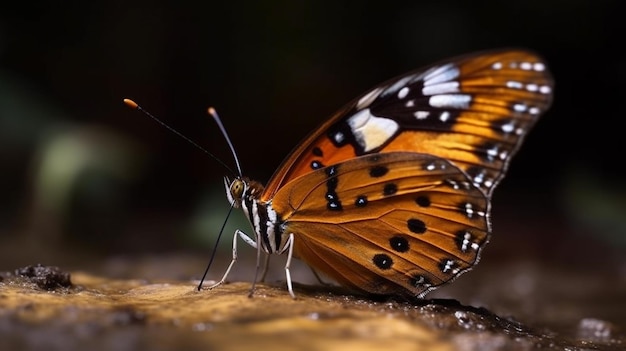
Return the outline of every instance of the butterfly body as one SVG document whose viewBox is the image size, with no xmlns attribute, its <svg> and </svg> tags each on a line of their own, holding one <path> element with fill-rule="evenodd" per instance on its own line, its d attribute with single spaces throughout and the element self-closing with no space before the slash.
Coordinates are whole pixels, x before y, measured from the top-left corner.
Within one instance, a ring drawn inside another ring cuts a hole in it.
<svg viewBox="0 0 626 351">
<path fill-rule="evenodd" d="M 244 177 L 225 181 L 227 196 L 233 206 L 242 208 L 255 231 L 252 239 L 239 230 L 236 235 L 265 253 L 289 253 L 286 268 L 289 291 L 294 297 L 289 269 L 292 256 L 300 258 L 315 270 L 326 274 L 341 284 L 367 293 L 420 296 L 470 270 L 479 260 L 481 251 L 491 235 L 490 212 L 492 191 L 504 175 L 510 160 L 528 131 L 551 102 L 553 84 L 544 62 L 535 54 L 520 50 L 504 50 L 474 54 L 446 61 L 397 77 L 374 88 L 349 104 L 314 131 L 292 151 L 265 187 Z M 236 258 L 236 242 L 232 262 L 220 283 L 224 281 Z"/>
</svg>

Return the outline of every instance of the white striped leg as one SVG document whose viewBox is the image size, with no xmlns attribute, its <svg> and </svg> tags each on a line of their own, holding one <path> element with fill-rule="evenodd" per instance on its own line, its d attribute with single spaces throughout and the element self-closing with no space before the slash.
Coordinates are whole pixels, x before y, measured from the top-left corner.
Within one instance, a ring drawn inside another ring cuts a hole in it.
<svg viewBox="0 0 626 351">
<path fill-rule="evenodd" d="M 261 282 L 265 282 L 265 281 L 269 268 L 270 254 L 266 254 L 265 257 L 263 270 L 261 276 L 262 277 L 258 280 Z"/>
<path fill-rule="evenodd" d="M 286 263 L 285 267 L 285 271 L 288 288 L 289 293 L 293 299 L 297 299 L 293 291 L 292 282 L 290 272 L 290 266 L 293 254 L 294 240 L 294 236 L 292 232 L 289 236 L 281 253 L 285 251 L 284 250 L 288 248 L 288 254 Z"/>
<path fill-rule="evenodd" d="M 226 281 L 227 277 L 231 270 L 237 260 L 237 237 L 239 237 L 246 243 L 254 248 L 257 248 L 257 243 L 243 232 L 237 229 L 234 233 L 233 238 L 232 255 L 232 259 L 230 263 L 221 280 L 208 288 L 208 289 L 212 289 L 217 287 L 221 285 Z"/>
</svg>

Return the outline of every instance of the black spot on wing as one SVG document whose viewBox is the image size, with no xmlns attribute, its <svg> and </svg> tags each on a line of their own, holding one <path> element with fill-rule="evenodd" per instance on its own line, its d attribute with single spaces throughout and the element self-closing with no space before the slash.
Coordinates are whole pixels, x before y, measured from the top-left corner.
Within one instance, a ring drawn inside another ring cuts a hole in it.
<svg viewBox="0 0 626 351">
<path fill-rule="evenodd" d="M 358 207 L 364 207 L 367 205 L 368 201 L 367 196 L 363 195 L 361 195 L 357 197 L 355 201 L 355 206 Z"/>
<path fill-rule="evenodd" d="M 385 196 L 389 196 L 394 195 L 397 191 L 398 189 L 396 184 L 394 183 L 388 183 L 387 185 L 386 183 L 383 189 L 383 195 Z"/>
<path fill-rule="evenodd" d="M 402 253 L 407 252 L 409 249 L 409 243 L 408 241 L 405 237 L 397 235 L 399 236 L 394 236 L 389 240 L 390 246 L 393 250 Z"/>
<path fill-rule="evenodd" d="M 385 254 L 375 254 L 373 258 L 373 263 L 379 268 L 383 270 L 385 270 L 389 269 L 393 265 L 393 261 L 391 257 L 389 255 Z"/>
<path fill-rule="evenodd" d="M 431 204 L 431 202 L 429 197 L 424 195 L 421 195 L 417 197 L 415 201 L 418 206 L 423 207 L 429 207 Z"/>
<path fill-rule="evenodd" d="M 370 177 L 375 178 L 381 177 L 388 173 L 389 169 L 387 167 L 383 166 L 375 166 L 371 168 L 369 173 L 370 175 Z"/>
<path fill-rule="evenodd" d="M 407 226 L 410 231 L 417 234 L 422 234 L 426 232 L 427 228 L 426 229 L 426 224 L 422 221 L 418 219 L 414 218 L 407 220 Z"/>
</svg>

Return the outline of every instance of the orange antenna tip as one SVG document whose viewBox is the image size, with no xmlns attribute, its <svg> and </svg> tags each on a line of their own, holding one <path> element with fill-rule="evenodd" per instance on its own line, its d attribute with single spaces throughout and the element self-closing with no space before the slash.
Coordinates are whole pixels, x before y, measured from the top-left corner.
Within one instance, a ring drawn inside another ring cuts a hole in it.
<svg viewBox="0 0 626 351">
<path fill-rule="evenodd" d="M 213 107 L 209 107 L 207 110 L 208 114 L 212 115 L 213 117 L 216 113 L 216 111 Z"/>
<path fill-rule="evenodd" d="M 138 104 L 133 101 L 134 100 L 128 99 L 123 99 L 123 102 L 128 106 L 134 109 L 136 109 L 138 108 Z"/>
</svg>

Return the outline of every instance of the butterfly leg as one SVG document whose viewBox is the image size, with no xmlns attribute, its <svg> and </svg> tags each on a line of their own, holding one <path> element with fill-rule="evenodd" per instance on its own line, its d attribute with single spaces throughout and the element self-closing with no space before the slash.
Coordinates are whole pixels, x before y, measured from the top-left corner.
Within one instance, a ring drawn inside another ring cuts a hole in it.
<svg viewBox="0 0 626 351">
<path fill-rule="evenodd" d="M 316 270 L 309 266 L 309 267 L 311 270 L 311 271 L 317 280 L 319 284 L 326 286 L 328 286 L 332 285 L 332 284 L 325 282 L 321 277 Z"/>
<path fill-rule="evenodd" d="M 290 266 L 293 254 L 294 241 L 294 237 L 293 233 L 291 233 L 284 246 L 280 253 L 281 253 L 288 249 L 287 262 L 286 260 L 285 271 L 288 288 L 289 293 L 293 299 L 297 299 L 293 291 L 291 276 L 290 271 Z"/>
<path fill-rule="evenodd" d="M 257 248 L 257 244 L 248 236 L 240 230 L 236 230 L 233 236 L 232 259 L 221 280 L 209 287 L 208 289 L 212 289 L 217 287 L 221 285 L 226 281 L 227 277 L 231 270 L 237 260 L 237 238 L 239 237 L 245 242 L 252 247 Z"/>
<path fill-rule="evenodd" d="M 269 253 L 265 255 L 264 265 L 260 280 L 258 281 L 263 282 L 264 282 L 266 278 L 268 272 L 270 257 Z"/>
</svg>

